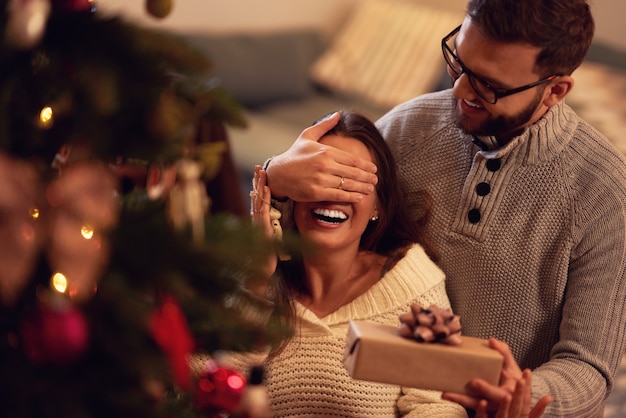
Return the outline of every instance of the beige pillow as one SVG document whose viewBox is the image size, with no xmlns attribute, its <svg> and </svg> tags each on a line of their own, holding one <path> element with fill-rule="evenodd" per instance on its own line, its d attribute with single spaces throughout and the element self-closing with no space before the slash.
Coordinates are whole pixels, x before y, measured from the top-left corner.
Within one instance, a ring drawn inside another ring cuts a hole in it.
<svg viewBox="0 0 626 418">
<path fill-rule="evenodd" d="M 463 21 L 463 12 L 456 13 L 418 4 L 417 0 L 364 0 L 358 2 L 351 16 L 327 49 L 312 65 L 311 74 L 314 81 L 334 92 L 356 96 L 381 107 L 390 107 L 421 94 L 435 89 L 445 70 L 445 65 L 441 51 L 441 39 Z"/>
</svg>

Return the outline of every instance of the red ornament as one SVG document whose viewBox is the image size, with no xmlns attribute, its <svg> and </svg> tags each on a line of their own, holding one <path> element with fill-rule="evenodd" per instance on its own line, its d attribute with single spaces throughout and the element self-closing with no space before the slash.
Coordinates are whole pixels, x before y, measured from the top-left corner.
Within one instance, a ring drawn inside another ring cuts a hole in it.
<svg viewBox="0 0 626 418">
<path fill-rule="evenodd" d="M 221 367 L 211 361 L 207 361 L 205 369 L 199 377 L 197 383 L 196 391 L 194 396 L 196 407 L 204 413 L 215 415 L 222 412 L 231 413 L 237 408 L 240 402 L 246 386 L 246 380 L 244 376 L 233 370 Z"/>
<path fill-rule="evenodd" d="M 168 356 L 174 379 L 177 385 L 184 390 L 188 389 L 190 382 L 190 372 L 187 358 L 191 353 L 194 347 L 194 342 L 190 333 L 184 314 L 177 302 L 173 297 L 166 296 L 163 301 L 161 306 L 153 312 L 150 321 L 150 330 L 153 337 L 157 343 Z"/>
<path fill-rule="evenodd" d="M 54 12 L 76 12 L 87 11 L 94 12 L 96 7 L 96 0 L 51 0 L 52 8 Z"/>
<path fill-rule="evenodd" d="M 21 333 L 24 350 L 27 356 L 33 364 L 38 365 L 48 364 L 66 366 L 77 362 L 87 349 L 89 342 L 89 335 L 87 322 L 82 312 L 71 306 L 65 306 L 58 308 L 51 308 L 42 306 L 23 319 L 21 326 Z"/>
</svg>

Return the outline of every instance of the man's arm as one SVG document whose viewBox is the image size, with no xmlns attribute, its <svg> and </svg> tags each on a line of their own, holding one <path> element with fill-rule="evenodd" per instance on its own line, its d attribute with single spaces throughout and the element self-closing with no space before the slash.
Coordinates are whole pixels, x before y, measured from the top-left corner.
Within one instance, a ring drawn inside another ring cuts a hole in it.
<svg viewBox="0 0 626 418">
<path fill-rule="evenodd" d="M 372 193 L 377 182 L 376 171 L 376 166 L 372 163 L 341 150 L 321 144 L 318 141 L 325 133 L 336 125 L 340 114 L 335 114 L 304 130 L 288 150 L 283 153 L 273 157 L 266 166 L 267 180 L 272 192 L 273 197 L 280 198 L 287 197 L 299 201 L 336 201 L 357 202 L 361 200 L 364 194 Z"/>
</svg>

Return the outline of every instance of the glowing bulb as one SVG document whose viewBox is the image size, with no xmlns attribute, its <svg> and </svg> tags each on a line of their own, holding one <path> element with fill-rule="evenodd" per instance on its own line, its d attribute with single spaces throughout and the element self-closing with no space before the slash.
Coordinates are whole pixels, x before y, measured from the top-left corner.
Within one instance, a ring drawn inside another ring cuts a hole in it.
<svg viewBox="0 0 626 418">
<path fill-rule="evenodd" d="M 38 219 L 40 215 L 40 213 L 39 209 L 34 207 L 29 210 L 29 215 L 34 219 Z"/>
<path fill-rule="evenodd" d="M 92 228 L 87 225 L 83 225 L 81 229 L 81 235 L 82 235 L 84 239 L 89 240 L 94 236 L 94 232 L 93 228 Z"/>
<path fill-rule="evenodd" d="M 52 276 L 51 280 L 51 284 L 53 289 L 60 293 L 65 293 L 66 289 L 67 289 L 68 283 L 67 279 L 62 273 L 58 272 Z"/>
<path fill-rule="evenodd" d="M 234 390 L 242 389 L 245 385 L 245 380 L 240 376 L 236 375 L 232 375 L 227 378 L 227 383 L 230 388 Z"/>
<path fill-rule="evenodd" d="M 48 106 L 46 106 L 40 111 L 39 118 L 40 126 L 44 128 L 48 128 L 52 125 L 53 117 L 53 111 L 52 107 Z"/>
</svg>

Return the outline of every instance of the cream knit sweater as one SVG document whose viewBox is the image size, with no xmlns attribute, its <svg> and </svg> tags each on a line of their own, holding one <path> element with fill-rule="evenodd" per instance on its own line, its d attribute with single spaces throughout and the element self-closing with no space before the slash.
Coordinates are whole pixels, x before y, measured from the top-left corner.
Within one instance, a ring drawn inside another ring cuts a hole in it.
<svg viewBox="0 0 626 418">
<path fill-rule="evenodd" d="M 449 90 L 420 97 L 399 106 L 376 122 L 395 154 L 402 184 L 409 206 L 416 203 L 413 190 L 427 190 L 435 202 L 427 232 L 440 256 L 439 265 L 446 274 L 446 285 L 453 309 L 461 318 L 464 334 L 483 338 L 496 337 L 509 343 L 520 366 L 533 368 L 533 398 L 550 392 L 555 399 L 546 416 L 589 417 L 597 415 L 610 391 L 615 373 L 625 349 L 626 302 L 626 165 L 623 158 L 608 140 L 582 120 L 564 102 L 554 106 L 538 121 L 501 149 L 493 137 L 478 138 L 486 147 L 482 149 L 456 126 L 453 111 L 457 103 Z"/>
<path fill-rule="evenodd" d="M 384 277 L 363 295 L 324 318 L 318 318 L 301 304 L 295 304 L 299 323 L 295 335 L 278 355 L 266 361 L 266 384 L 274 417 L 373 417 L 380 418 L 401 416 L 430 418 L 445 417 L 467 417 L 465 410 L 458 405 L 441 400 L 439 392 L 413 389 L 403 389 L 399 386 L 355 380 L 351 378 L 342 363 L 349 320 L 368 320 L 384 324 L 399 325 L 398 315 L 409 311 L 411 303 L 416 302 L 424 306 L 435 304 L 442 307 L 449 307 L 443 273 L 428 257 L 421 246 L 415 245 L 407 253 Z M 231 365 L 244 370 L 251 360 L 259 361 L 258 357 L 240 355 L 231 358 Z"/>
</svg>

